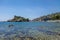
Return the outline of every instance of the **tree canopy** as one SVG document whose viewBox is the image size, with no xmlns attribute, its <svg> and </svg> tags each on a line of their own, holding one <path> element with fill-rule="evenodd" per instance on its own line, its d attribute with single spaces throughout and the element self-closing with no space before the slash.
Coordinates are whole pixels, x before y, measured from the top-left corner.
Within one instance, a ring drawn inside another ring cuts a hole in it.
<svg viewBox="0 0 60 40">
<path fill-rule="evenodd" d="M 28 18 L 20 17 L 22 16 L 17 16 L 15 15 L 13 19 L 7 21 L 10 22 L 28 22 L 30 20 Z"/>
</svg>

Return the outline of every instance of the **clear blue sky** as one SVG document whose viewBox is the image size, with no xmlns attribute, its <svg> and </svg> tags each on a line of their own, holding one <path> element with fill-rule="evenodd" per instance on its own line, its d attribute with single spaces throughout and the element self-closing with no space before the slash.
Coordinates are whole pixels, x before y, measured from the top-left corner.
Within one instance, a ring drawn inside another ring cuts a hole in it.
<svg viewBox="0 0 60 40">
<path fill-rule="evenodd" d="M 14 15 L 20 16 L 32 19 L 45 15 L 56 12 L 60 12 L 60 0 L 0 0 L 0 21 L 8 20 L 9 19 L 13 18 Z"/>
</svg>

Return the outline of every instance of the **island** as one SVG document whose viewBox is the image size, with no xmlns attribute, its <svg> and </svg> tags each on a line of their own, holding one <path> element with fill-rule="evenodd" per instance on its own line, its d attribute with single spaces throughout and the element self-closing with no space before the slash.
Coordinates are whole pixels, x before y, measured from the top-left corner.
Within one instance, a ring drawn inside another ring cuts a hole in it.
<svg viewBox="0 0 60 40">
<path fill-rule="evenodd" d="M 30 19 L 19 16 L 16 16 L 15 14 L 14 18 L 13 18 L 9 20 L 6 21 L 9 22 L 29 22 L 29 20 Z"/>
</svg>

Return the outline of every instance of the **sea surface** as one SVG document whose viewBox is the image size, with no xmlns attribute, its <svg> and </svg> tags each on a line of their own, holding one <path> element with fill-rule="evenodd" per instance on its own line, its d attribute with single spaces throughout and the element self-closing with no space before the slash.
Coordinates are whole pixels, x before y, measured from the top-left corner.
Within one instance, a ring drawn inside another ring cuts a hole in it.
<svg viewBox="0 0 60 40">
<path fill-rule="evenodd" d="M 60 23 L 50 22 L 0 22 L 0 38 L 9 37 L 15 37 L 13 36 L 20 37 L 36 37 L 34 38 L 38 37 L 42 37 L 42 36 L 46 37 L 46 35 L 52 36 L 56 36 L 56 35 L 60 36 Z M 59 40 L 58 37 L 57 39 Z"/>
</svg>

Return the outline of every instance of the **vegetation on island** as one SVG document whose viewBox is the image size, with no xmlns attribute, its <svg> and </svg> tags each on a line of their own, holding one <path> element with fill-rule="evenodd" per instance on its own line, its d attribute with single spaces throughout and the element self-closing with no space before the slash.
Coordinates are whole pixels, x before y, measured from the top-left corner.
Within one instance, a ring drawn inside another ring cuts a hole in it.
<svg viewBox="0 0 60 40">
<path fill-rule="evenodd" d="M 14 16 L 14 18 L 10 20 L 7 21 L 10 22 L 29 22 L 29 20 L 30 19 L 19 16 Z"/>
<path fill-rule="evenodd" d="M 53 13 L 49 15 L 44 16 L 37 18 L 33 19 L 33 21 L 42 21 L 53 20 L 60 20 L 60 12 L 56 12 L 58 13 Z"/>
</svg>

